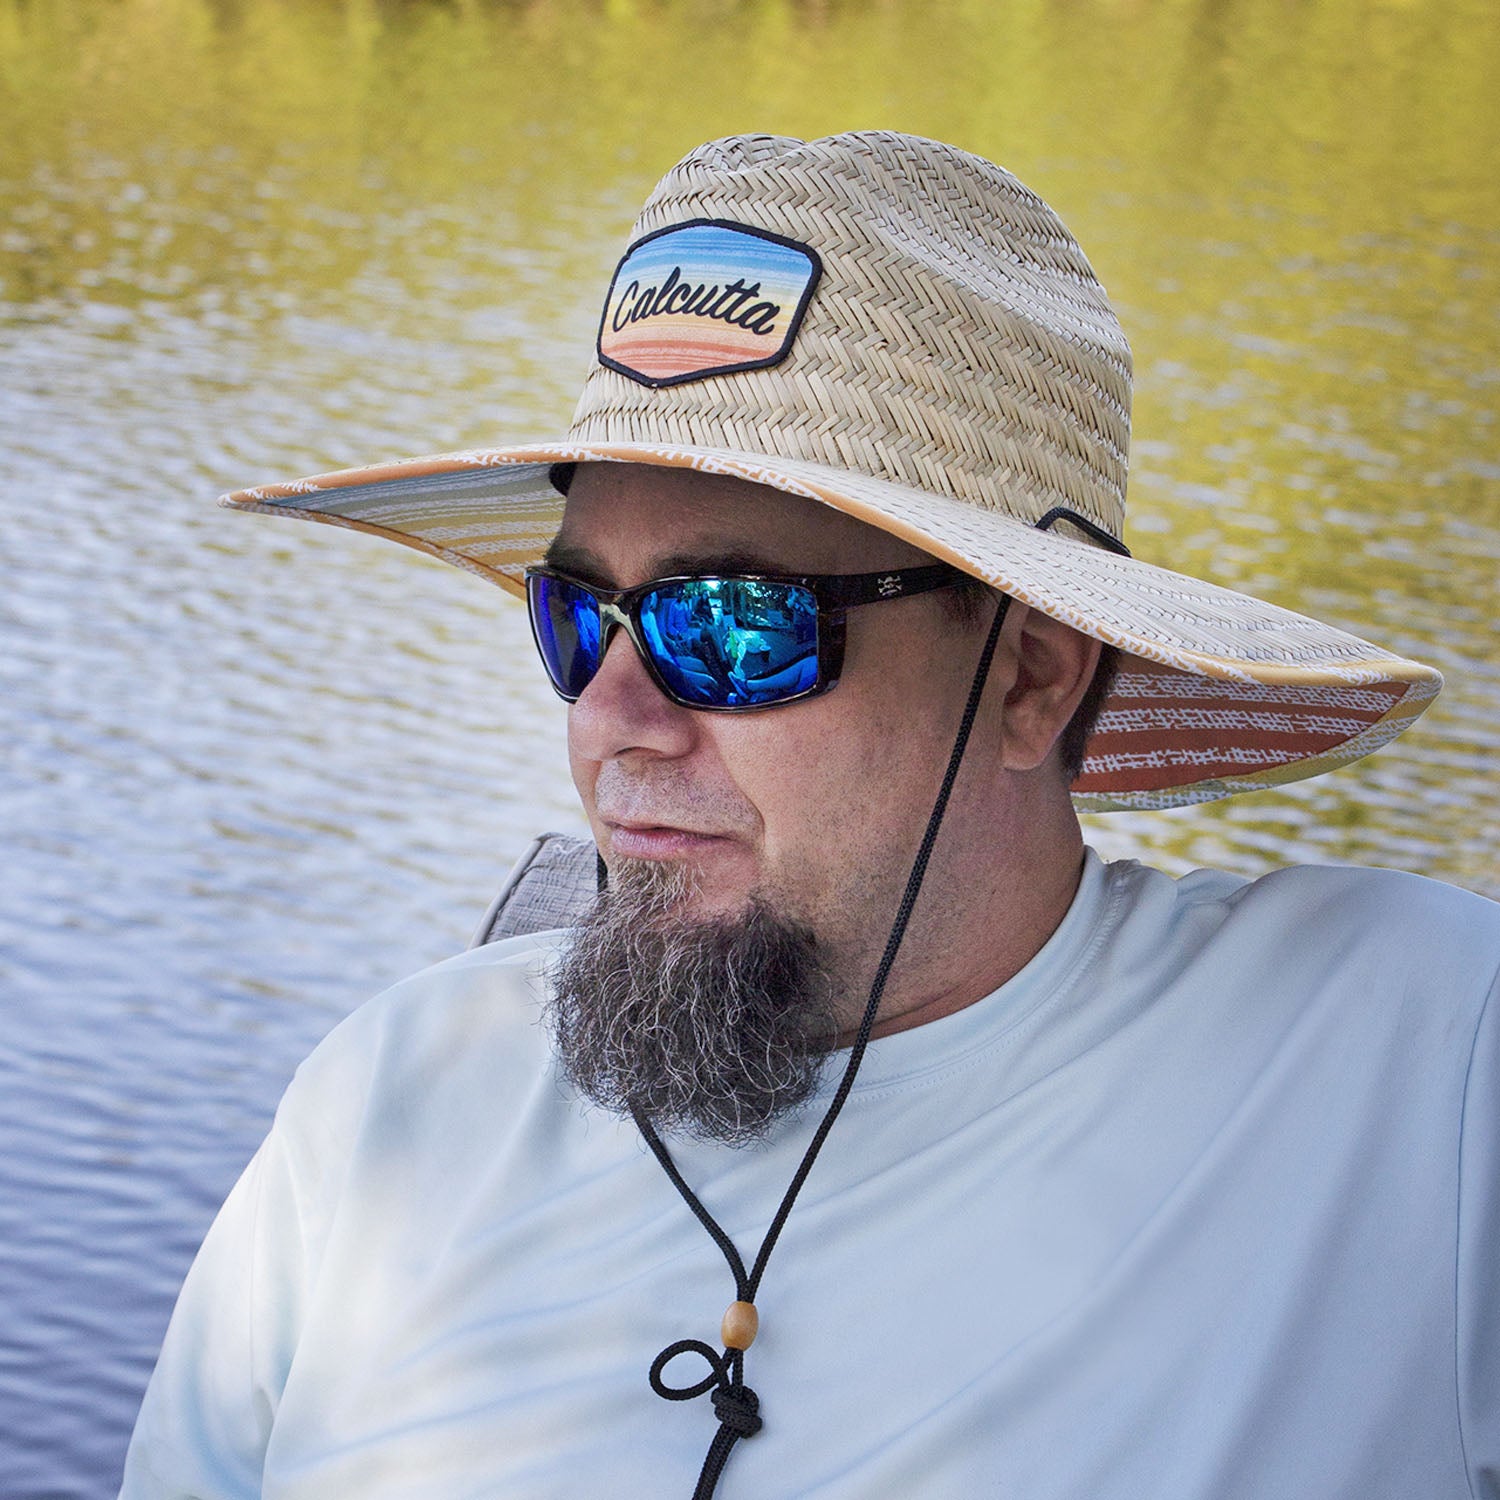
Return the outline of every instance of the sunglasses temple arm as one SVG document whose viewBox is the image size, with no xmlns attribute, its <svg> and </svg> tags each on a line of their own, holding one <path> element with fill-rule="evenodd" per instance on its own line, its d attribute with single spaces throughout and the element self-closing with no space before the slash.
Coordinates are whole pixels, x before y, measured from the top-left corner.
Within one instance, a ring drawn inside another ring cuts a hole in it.
<svg viewBox="0 0 1500 1500">
<path fill-rule="evenodd" d="M 913 596 L 956 585 L 969 575 L 947 564 L 939 564 L 819 580 L 812 586 L 819 605 L 842 608 L 849 608 L 871 603 Z"/>
</svg>

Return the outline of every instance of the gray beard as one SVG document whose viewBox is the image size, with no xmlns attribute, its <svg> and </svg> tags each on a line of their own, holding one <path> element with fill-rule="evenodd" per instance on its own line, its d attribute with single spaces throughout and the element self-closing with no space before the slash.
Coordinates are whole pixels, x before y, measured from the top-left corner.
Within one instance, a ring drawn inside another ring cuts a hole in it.
<svg viewBox="0 0 1500 1500">
<path fill-rule="evenodd" d="M 812 1095 L 837 1032 L 833 989 L 812 931 L 755 899 L 740 916 L 690 917 L 680 910 L 692 880 L 681 867 L 633 860 L 611 872 L 610 884 L 565 945 L 553 975 L 547 1017 L 562 1070 L 581 1095 L 614 1114 L 638 1112 L 660 1130 L 733 1145 L 753 1143 Z"/>
</svg>

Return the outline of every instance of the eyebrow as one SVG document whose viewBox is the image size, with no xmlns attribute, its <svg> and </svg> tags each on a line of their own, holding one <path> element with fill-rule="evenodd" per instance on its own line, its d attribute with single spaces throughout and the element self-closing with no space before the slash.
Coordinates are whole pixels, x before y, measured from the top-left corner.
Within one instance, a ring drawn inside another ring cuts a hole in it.
<svg viewBox="0 0 1500 1500">
<path fill-rule="evenodd" d="M 609 571 L 597 554 L 587 547 L 563 541 L 559 535 L 552 539 L 543 555 L 543 565 L 572 575 L 582 581 L 604 586 L 612 582 Z"/>
<path fill-rule="evenodd" d="M 683 551 L 657 555 L 652 562 L 651 579 L 685 575 L 781 574 L 791 576 L 804 576 L 806 571 L 785 567 L 767 554 L 746 548 Z M 614 572 L 596 552 L 584 545 L 563 541 L 559 536 L 550 543 L 544 555 L 544 564 L 601 587 L 616 587 Z"/>
</svg>

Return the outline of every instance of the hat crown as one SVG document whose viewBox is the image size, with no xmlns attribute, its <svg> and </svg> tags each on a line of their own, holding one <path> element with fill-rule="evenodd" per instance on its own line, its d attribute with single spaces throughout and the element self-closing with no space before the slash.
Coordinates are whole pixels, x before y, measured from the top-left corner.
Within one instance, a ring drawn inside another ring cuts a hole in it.
<svg viewBox="0 0 1500 1500">
<path fill-rule="evenodd" d="M 943 143 L 891 132 L 853 132 L 810 142 L 778 136 L 740 136 L 707 143 L 686 156 L 659 182 L 636 222 L 631 243 L 696 220 L 739 226 L 810 250 L 822 268 L 785 355 L 767 366 L 688 376 L 657 386 L 597 362 L 585 385 L 569 436 L 584 444 L 643 442 L 720 449 L 828 465 L 953 498 L 1033 522 L 1058 505 L 1076 511 L 1117 537 L 1122 530 L 1131 381 L 1130 349 L 1107 297 L 1075 240 L 1044 201 L 1003 168 Z"/>
</svg>

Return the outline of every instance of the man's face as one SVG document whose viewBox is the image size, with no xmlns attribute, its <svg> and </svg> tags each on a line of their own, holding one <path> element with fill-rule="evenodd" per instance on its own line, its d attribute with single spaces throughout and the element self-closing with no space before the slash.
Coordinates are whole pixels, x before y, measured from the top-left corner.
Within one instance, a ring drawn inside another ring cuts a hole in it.
<svg viewBox="0 0 1500 1500">
<path fill-rule="evenodd" d="M 569 711 L 569 753 L 573 777 L 606 863 L 629 859 L 684 865 L 694 879 L 685 900 L 698 915 L 739 915 L 753 896 L 811 929 L 860 1000 L 881 950 L 945 768 L 988 618 L 969 628 L 957 622 L 943 594 L 857 607 L 849 612 L 841 682 L 824 695 L 755 712 L 707 714 L 673 705 L 657 690 L 625 632 L 615 632 L 597 676 Z M 591 583 L 621 589 L 672 574 L 715 571 L 821 574 L 860 573 L 930 562 L 913 547 L 826 507 L 734 478 L 623 464 L 594 464 L 578 469 L 550 561 Z"/>
</svg>

